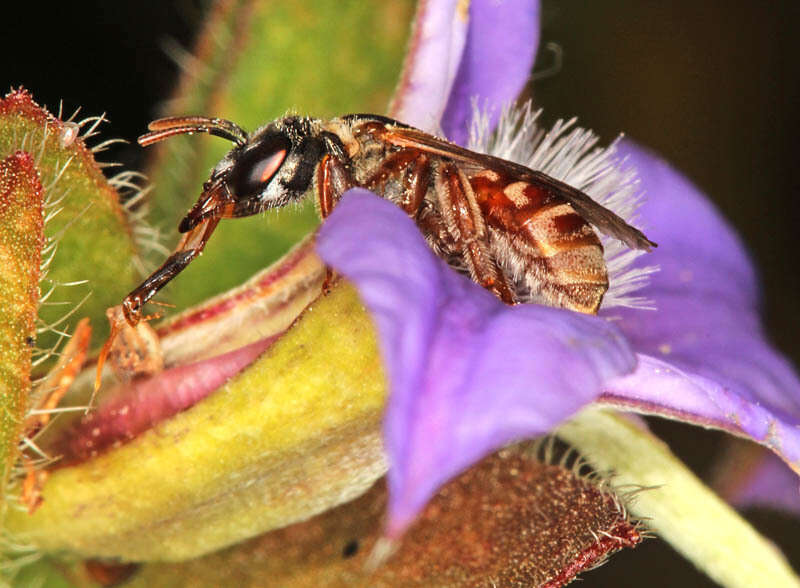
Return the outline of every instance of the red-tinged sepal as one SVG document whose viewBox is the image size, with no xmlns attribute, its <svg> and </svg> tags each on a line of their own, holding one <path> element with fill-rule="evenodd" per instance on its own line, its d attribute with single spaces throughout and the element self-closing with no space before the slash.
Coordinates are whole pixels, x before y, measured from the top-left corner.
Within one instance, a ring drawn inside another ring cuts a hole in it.
<svg viewBox="0 0 800 588">
<path fill-rule="evenodd" d="M 19 151 L 0 161 L 0 471 L 2 478 L 0 485 L 4 485 L 18 454 L 17 449 L 21 436 L 31 383 L 31 363 L 36 334 L 36 320 L 39 301 L 39 283 L 42 248 L 45 242 L 44 233 L 43 202 L 44 191 L 30 154 Z"/>
</svg>

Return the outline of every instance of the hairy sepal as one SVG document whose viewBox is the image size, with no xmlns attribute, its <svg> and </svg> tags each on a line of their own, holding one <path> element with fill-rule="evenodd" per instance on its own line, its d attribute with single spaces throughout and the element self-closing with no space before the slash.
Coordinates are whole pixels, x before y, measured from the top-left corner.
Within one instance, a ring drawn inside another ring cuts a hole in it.
<svg viewBox="0 0 800 588">
<path fill-rule="evenodd" d="M 253 364 L 201 403 L 164 421 L 133 440 L 78 465 L 53 471 L 43 491 L 44 505 L 33 515 L 11 512 L 5 524 L 16 536 L 45 550 L 65 550 L 88 557 L 116 557 L 128 560 L 179 560 L 195 557 L 275 528 L 309 517 L 364 492 L 386 469 L 379 433 L 385 386 L 371 321 L 351 287 L 339 287 L 307 308 L 301 318 Z"/>
<path fill-rule="evenodd" d="M 39 285 L 41 254 L 44 244 L 43 189 L 31 154 L 19 151 L 0 161 L 0 473 L 1 503 L 5 496 L 6 483 L 17 456 L 31 385 L 32 351 L 36 333 L 36 320 L 39 301 Z"/>
<path fill-rule="evenodd" d="M 80 304 L 79 316 L 89 316 L 96 327 L 96 342 L 106 335 L 104 312 L 106 308 L 116 303 L 134 283 L 136 276 L 134 260 L 137 256 L 131 224 L 115 190 L 104 176 L 91 151 L 83 141 L 77 124 L 62 122 L 36 103 L 26 90 L 13 90 L 0 101 L 0 157 L 5 157 L 21 149 L 30 153 L 43 188 L 46 247 L 42 279 L 42 296 L 55 289 L 40 306 L 36 347 L 44 351 L 53 348 L 64 332 L 78 321 L 63 318 Z M 97 120 L 85 120 L 83 132 L 88 132 Z"/>
</svg>

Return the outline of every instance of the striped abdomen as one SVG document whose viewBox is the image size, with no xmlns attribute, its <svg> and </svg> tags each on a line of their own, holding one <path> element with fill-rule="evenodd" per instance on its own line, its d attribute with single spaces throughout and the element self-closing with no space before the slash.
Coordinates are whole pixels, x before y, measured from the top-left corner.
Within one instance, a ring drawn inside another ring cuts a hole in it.
<svg viewBox="0 0 800 588">
<path fill-rule="evenodd" d="M 596 313 L 608 286 L 608 276 L 601 243 L 595 231 L 572 207 L 567 201 L 547 188 L 528 182 L 512 180 L 493 170 L 484 170 L 469 179 L 490 232 L 493 255 L 503 269 L 515 282 L 525 284 L 534 297 L 539 296 L 548 304 L 586 313 Z"/>
</svg>

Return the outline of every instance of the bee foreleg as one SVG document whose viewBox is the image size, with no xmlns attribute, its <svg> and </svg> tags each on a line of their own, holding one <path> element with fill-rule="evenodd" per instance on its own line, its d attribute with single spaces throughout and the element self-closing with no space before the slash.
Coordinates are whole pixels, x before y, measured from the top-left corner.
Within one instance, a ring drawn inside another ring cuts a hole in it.
<svg viewBox="0 0 800 588">
<path fill-rule="evenodd" d="M 347 168 L 343 162 L 330 154 L 323 155 L 323 157 L 317 169 L 316 186 L 316 190 L 320 215 L 323 220 L 330 214 L 334 205 L 345 191 L 354 185 L 349 172 Z"/>
<path fill-rule="evenodd" d="M 219 218 L 207 218 L 198 224 L 184 235 L 173 254 L 166 261 L 141 284 L 124 298 L 122 306 L 126 320 L 131 326 L 135 326 L 141 318 L 142 307 L 162 288 L 195 259 L 202 251 L 220 220 Z"/>
</svg>

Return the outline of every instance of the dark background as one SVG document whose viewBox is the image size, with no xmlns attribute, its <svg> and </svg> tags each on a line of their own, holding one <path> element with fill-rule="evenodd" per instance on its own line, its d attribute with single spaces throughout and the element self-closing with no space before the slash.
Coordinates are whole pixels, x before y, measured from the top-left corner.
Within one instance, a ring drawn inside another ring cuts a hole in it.
<svg viewBox="0 0 800 588">
<path fill-rule="evenodd" d="M 800 361 L 800 296 L 800 274 L 795 241 L 800 232 L 800 65 L 800 2 L 771 2 L 606 0 L 598 3 L 575 0 L 545 0 L 541 41 L 558 42 L 564 53 L 561 73 L 534 83 L 534 95 L 547 112 L 562 116 L 578 115 L 581 123 L 609 140 L 621 132 L 661 153 L 705 192 L 739 231 L 762 277 L 765 322 L 775 343 L 798 365 Z M 609 565 L 585 577 L 589 585 L 627 586 L 642 582 L 651 587 L 715 585 L 683 564 L 679 555 L 651 541 L 637 551 L 619 554 Z M 650 426 L 703 475 L 728 440 L 724 435 L 653 419 Z M 800 570 L 799 524 L 776 513 L 758 509 L 747 515 L 765 534 L 776 539 L 795 565 Z M 540 50 L 537 69 L 546 69 L 553 57 Z"/>
<path fill-rule="evenodd" d="M 800 355 L 798 297 L 800 286 L 795 240 L 800 232 L 800 134 L 800 65 L 800 2 L 729 2 L 718 0 L 656 2 L 635 0 L 594 2 L 546 1 L 542 41 L 557 41 L 564 49 L 564 63 L 561 75 L 539 82 L 535 93 L 547 111 L 578 115 L 582 123 L 610 139 L 621 131 L 665 155 L 709 196 L 740 231 L 764 279 L 766 319 L 775 341 L 798 362 Z"/>
<path fill-rule="evenodd" d="M 5 88 L 23 86 L 32 92 L 35 100 L 57 114 L 62 99 L 65 116 L 82 107 L 78 118 L 105 113 L 110 122 L 102 128 L 105 137 L 122 137 L 133 144 L 126 146 L 113 146 L 101 159 L 108 161 L 119 161 L 132 168 L 139 164 L 145 153 L 135 145 L 135 138 L 146 130 L 147 123 L 157 113 L 158 105 L 169 97 L 179 74 L 176 52 L 190 50 L 195 31 L 202 23 L 207 2 L 200 0 L 179 0 L 171 2 L 155 2 L 85 0 L 81 2 L 61 2 L 48 4 L 47 8 L 32 2 L 15 2 L 5 6 L 0 38 L 0 82 Z"/>
<path fill-rule="evenodd" d="M 795 242 L 800 218 L 800 112 L 797 108 L 800 96 L 800 2 L 766 2 L 606 0 L 599 2 L 545 0 L 543 11 L 542 42 L 557 41 L 564 53 L 560 73 L 534 83 L 534 94 L 550 118 L 575 115 L 609 141 L 621 131 L 664 155 L 703 189 L 740 231 L 763 277 L 765 321 L 774 340 L 796 363 L 800 363 L 800 310 L 797 303 L 800 283 Z M 169 95 L 178 74 L 174 47 L 190 47 L 194 32 L 202 20 L 204 2 L 197 0 L 173 2 L 90 2 L 49 4 L 46 9 L 35 3 L 5 3 L 0 41 L 0 83 L 30 88 L 37 100 L 56 112 L 61 98 L 68 113 L 80 105 L 85 116 L 107 112 L 106 134 L 133 141 Z M 631 585 L 644 581 L 650 586 L 711 585 L 661 543 L 652 540 L 637 551 L 623 554 L 599 571 L 586 576 L 587 585 Z M 653 424 L 680 454 L 703 471 L 723 441 L 720 435 L 658 422 Z M 799 525 L 769 512 L 756 512 L 753 519 L 772 536 L 783 536 L 782 545 L 792 551 Z M 141 165 L 142 150 L 130 145 L 116 147 L 103 157 L 135 168 Z M 548 68 L 553 55 L 540 51 L 538 70 Z M 794 545 L 794 562 L 800 561 L 799 549 Z"/>
</svg>

